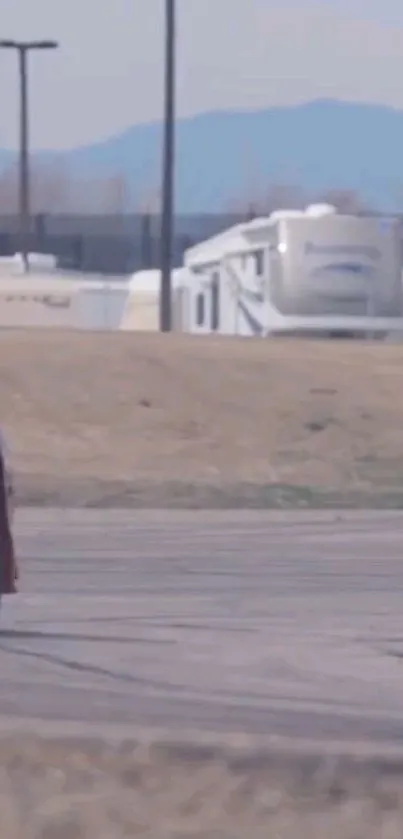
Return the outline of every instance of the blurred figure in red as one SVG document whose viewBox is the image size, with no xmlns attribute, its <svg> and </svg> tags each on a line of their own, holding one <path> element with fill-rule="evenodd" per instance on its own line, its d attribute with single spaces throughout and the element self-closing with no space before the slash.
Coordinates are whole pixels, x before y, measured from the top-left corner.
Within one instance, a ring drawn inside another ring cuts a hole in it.
<svg viewBox="0 0 403 839">
<path fill-rule="evenodd" d="M 18 573 L 14 547 L 14 543 L 12 531 L 13 507 L 13 489 L 11 472 L 6 462 L 4 440 L 0 434 L 0 599 L 3 595 L 16 593 L 16 581 L 18 577 Z"/>
</svg>

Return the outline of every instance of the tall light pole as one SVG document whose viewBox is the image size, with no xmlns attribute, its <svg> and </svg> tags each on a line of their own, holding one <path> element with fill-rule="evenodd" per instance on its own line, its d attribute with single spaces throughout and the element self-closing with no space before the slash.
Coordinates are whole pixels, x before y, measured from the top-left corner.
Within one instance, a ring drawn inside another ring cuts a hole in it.
<svg viewBox="0 0 403 839">
<path fill-rule="evenodd" d="M 176 25 L 176 0 L 165 0 L 165 51 L 164 74 L 164 120 L 163 143 L 161 228 L 160 253 L 161 285 L 160 290 L 160 331 L 169 332 L 172 328 L 172 291 L 171 274 L 174 230 L 174 191 L 175 169 L 175 103 Z"/>
<path fill-rule="evenodd" d="M 33 41 L 19 41 L 2 39 L 0 43 L 0 48 L 17 51 L 19 72 L 20 117 L 19 162 L 19 210 L 20 232 L 20 247 L 25 271 L 29 272 L 29 245 L 30 223 L 30 176 L 29 153 L 29 117 L 28 94 L 28 66 L 27 59 L 30 51 L 56 49 L 59 43 L 51 40 Z"/>
</svg>

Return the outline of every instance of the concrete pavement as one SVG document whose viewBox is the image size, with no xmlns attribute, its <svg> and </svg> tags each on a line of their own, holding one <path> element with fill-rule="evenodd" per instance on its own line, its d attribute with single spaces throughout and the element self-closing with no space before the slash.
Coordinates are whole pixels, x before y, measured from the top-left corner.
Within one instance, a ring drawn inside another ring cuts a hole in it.
<svg viewBox="0 0 403 839">
<path fill-rule="evenodd" d="M 212 513 L 22 510 L 17 515 L 17 539 L 21 560 L 21 594 L 4 602 L 0 639 L 0 716 L 168 727 L 178 732 L 188 728 L 221 732 L 241 731 L 261 736 L 276 735 L 320 741 L 339 740 L 403 746 L 403 513 L 228 512 Z"/>
</svg>

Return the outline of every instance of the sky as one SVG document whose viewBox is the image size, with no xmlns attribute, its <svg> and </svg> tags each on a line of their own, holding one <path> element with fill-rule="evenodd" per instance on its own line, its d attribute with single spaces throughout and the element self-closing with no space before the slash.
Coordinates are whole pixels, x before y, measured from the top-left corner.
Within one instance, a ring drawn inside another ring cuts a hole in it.
<svg viewBox="0 0 403 839">
<path fill-rule="evenodd" d="M 403 109 L 403 0 L 176 0 L 178 24 L 177 53 L 178 116 L 220 109 L 255 109 L 278 105 L 287 105 L 315 98 L 331 98 L 382 103 Z M 30 61 L 31 147 L 58 150 L 87 144 L 113 136 L 133 124 L 160 119 L 162 107 L 163 39 L 164 0 L 1 0 L 1 38 L 49 38 L 59 40 L 59 51 L 32 55 Z M 2 49 L 0 53 L 0 148 L 15 148 L 17 144 L 18 95 L 16 55 Z"/>
</svg>

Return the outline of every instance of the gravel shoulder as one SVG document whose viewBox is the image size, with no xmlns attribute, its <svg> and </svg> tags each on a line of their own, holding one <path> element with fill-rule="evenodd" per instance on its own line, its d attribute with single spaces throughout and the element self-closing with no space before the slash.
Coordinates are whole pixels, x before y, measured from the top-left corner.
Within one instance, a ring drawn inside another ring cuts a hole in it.
<svg viewBox="0 0 403 839">
<path fill-rule="evenodd" d="M 0 738 L 1 788 L 0 829 L 3 839 L 56 839 L 94 837 L 115 838 L 149 836 L 153 839 L 206 839 L 213 836 L 222 839 L 266 839 L 269 835 L 283 839 L 373 839 L 401 836 L 403 766 L 401 760 L 349 758 L 326 756 L 289 754 L 272 749 L 264 752 L 199 745 L 147 743 L 131 739 L 113 743 L 97 738 L 51 738 L 22 734 Z"/>
</svg>

